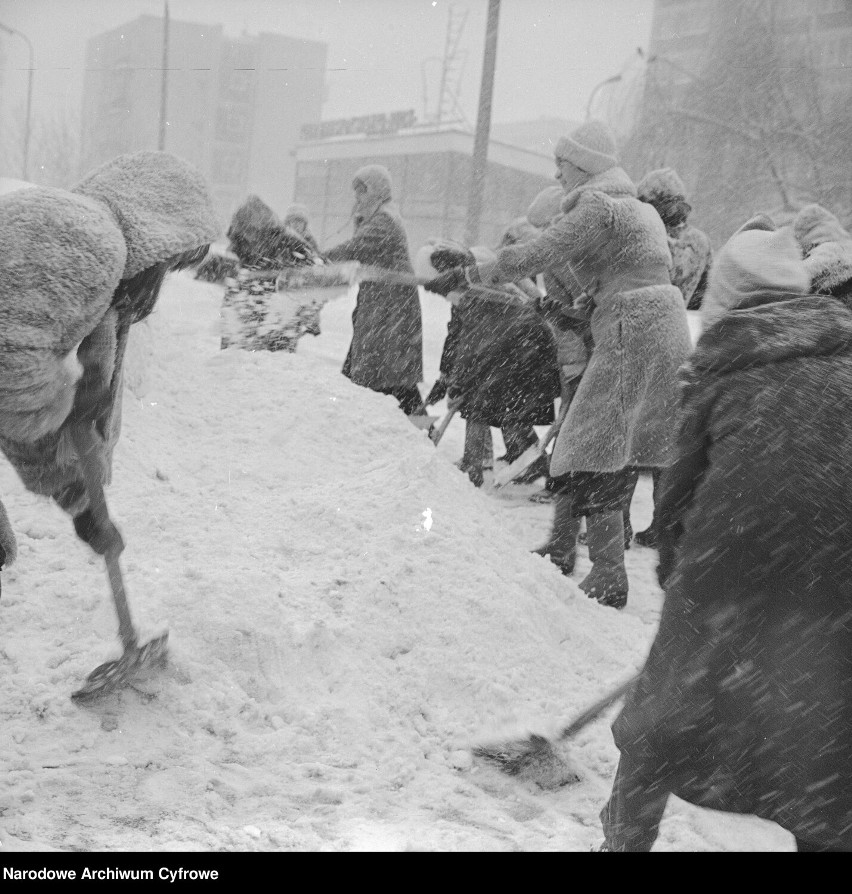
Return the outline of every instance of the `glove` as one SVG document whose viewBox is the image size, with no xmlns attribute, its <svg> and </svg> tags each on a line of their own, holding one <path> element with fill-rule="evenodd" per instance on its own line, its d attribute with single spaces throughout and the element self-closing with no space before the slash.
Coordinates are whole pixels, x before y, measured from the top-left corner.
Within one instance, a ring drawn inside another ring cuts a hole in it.
<svg viewBox="0 0 852 894">
<path fill-rule="evenodd" d="M 77 536 L 91 547 L 98 555 L 105 555 L 110 552 L 120 554 L 124 548 L 124 542 L 118 530 L 112 522 L 107 518 L 107 528 L 101 527 L 91 509 L 87 509 L 72 518 Z"/>
<path fill-rule="evenodd" d="M 471 252 L 461 247 L 457 248 L 450 246 L 442 246 L 434 250 L 430 256 L 430 262 L 435 269 L 439 272 L 444 272 L 454 267 L 475 266 L 476 262 L 475 258 Z"/>
<path fill-rule="evenodd" d="M 450 292 L 462 289 L 467 285 L 467 281 L 465 268 L 461 267 L 453 267 L 445 272 L 424 284 L 423 288 L 429 291 L 446 297 Z"/>
<path fill-rule="evenodd" d="M 464 395 L 458 391 L 448 391 L 447 396 L 447 405 L 448 411 L 460 410 L 464 403 Z"/>
<path fill-rule="evenodd" d="M 441 374 L 432 387 L 424 403 L 426 407 L 433 405 L 443 399 L 447 392 L 448 388 L 447 380 L 445 375 Z"/>
</svg>

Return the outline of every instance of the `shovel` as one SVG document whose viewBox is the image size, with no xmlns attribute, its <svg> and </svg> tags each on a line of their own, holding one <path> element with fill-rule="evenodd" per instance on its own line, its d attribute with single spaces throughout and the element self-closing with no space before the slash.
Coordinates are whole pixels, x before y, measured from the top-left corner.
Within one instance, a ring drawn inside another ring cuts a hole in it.
<svg viewBox="0 0 852 894">
<path fill-rule="evenodd" d="M 498 488 L 508 484 L 519 476 L 544 454 L 547 447 L 557 436 L 566 414 L 568 407 L 561 408 L 558 417 L 551 425 L 543 438 L 528 448 L 509 465 L 497 471 L 494 476 L 494 486 Z"/>
<path fill-rule="evenodd" d="M 432 428 L 429 433 L 429 437 L 433 444 L 437 446 L 442 438 L 448 426 L 452 419 L 458 411 L 458 408 L 453 408 L 447 412 L 437 427 Z"/>
<path fill-rule="evenodd" d="M 119 536 L 116 546 L 106 552 L 105 558 L 112 595 L 119 622 L 119 634 L 123 647 L 123 654 L 119 659 L 105 662 L 92 671 L 81 688 L 72 693 L 72 698 L 81 701 L 88 701 L 111 692 L 127 684 L 138 674 L 163 662 L 167 654 L 168 640 L 167 632 L 140 645 L 138 636 L 130 614 L 119 559 L 123 546 Z M 108 529 L 113 526 L 109 515 L 103 488 L 97 456 L 98 438 L 91 423 L 83 422 L 70 425 L 70 434 L 79 457 L 92 513 L 99 528 Z"/>
<path fill-rule="evenodd" d="M 554 789 L 564 784 L 573 774 L 572 767 L 556 752 L 555 744 L 569 739 L 595 719 L 605 710 L 629 692 L 638 679 L 639 673 L 616 687 L 576 716 L 561 729 L 553 740 L 539 734 L 532 734 L 525 738 L 516 740 L 503 739 L 474 747 L 473 754 L 490 762 L 504 773 L 533 782 L 543 789 Z"/>
</svg>

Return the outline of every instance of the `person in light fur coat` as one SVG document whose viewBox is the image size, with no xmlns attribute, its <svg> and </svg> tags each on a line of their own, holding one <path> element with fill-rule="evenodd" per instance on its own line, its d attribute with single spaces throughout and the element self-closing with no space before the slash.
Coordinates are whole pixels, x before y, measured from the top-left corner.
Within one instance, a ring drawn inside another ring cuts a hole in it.
<svg viewBox="0 0 852 894">
<path fill-rule="evenodd" d="M 603 123 L 591 120 L 556 143 L 557 178 L 565 191 L 560 213 L 535 241 L 501 249 L 495 263 L 479 268 L 482 281 L 496 284 L 549 270 L 562 281 L 574 284 L 567 292 L 581 296 L 590 309 L 594 349 L 559 433 L 551 458 L 550 475 L 561 481 L 555 505 L 555 520 L 546 552 L 564 570 L 572 568 L 579 518 L 587 517 L 587 542 L 593 567 L 579 587 L 603 604 L 621 609 L 627 602 L 628 583 L 624 562 L 624 531 L 622 509 L 637 474 L 636 467 L 667 466 L 671 461 L 678 411 L 678 369 L 692 349 L 683 295 L 670 282 L 671 257 L 665 228 L 655 209 L 637 199 L 636 187 L 618 163 L 613 136 Z"/>
<path fill-rule="evenodd" d="M 113 450 L 120 434 L 123 361 L 130 326 L 151 313 L 167 272 L 200 262 L 220 230 L 204 179 L 191 165 L 169 153 L 146 151 L 120 156 L 95 169 L 70 190 L 39 186 L 0 196 L 0 366 L 0 448 L 30 492 L 50 497 L 72 517 L 77 535 L 101 555 L 124 548 L 118 530 L 100 528 L 91 510 L 81 465 L 71 441 L 70 427 L 75 424 L 93 423 L 102 482 L 109 483 Z M 4 512 L 0 512 L 0 545 L 8 563 L 13 556 Z"/>
</svg>

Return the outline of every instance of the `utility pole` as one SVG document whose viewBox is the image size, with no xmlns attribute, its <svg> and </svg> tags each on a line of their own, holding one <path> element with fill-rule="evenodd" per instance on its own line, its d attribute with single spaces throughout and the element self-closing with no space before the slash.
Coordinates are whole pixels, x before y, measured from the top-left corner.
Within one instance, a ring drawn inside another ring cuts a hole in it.
<svg viewBox="0 0 852 894">
<path fill-rule="evenodd" d="M 164 2 L 162 71 L 158 148 L 161 151 L 165 150 L 167 114 L 168 86 L 169 33 L 169 9 L 167 0 Z"/>
<path fill-rule="evenodd" d="M 479 236 L 479 230 L 487 168 L 488 147 L 490 134 L 491 114 L 498 31 L 500 0 L 489 0 L 485 45 L 477 121 L 471 167 L 471 175 L 466 224 L 465 244 L 469 247 L 477 243 Z"/>
<path fill-rule="evenodd" d="M 31 133 L 31 116 L 34 69 L 34 50 L 32 44 L 26 35 L 19 31 L 0 23 L 0 30 L 11 35 L 16 35 L 27 43 L 29 55 L 29 60 L 24 137 L 22 171 L 22 180 L 28 180 L 28 162 Z"/>
</svg>

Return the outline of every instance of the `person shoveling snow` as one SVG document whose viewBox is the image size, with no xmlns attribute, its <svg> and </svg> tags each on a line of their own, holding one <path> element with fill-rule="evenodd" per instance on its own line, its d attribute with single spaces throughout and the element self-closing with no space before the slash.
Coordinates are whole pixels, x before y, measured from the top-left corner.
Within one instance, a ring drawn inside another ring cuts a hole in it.
<svg viewBox="0 0 852 894">
<path fill-rule="evenodd" d="M 72 517 L 76 535 L 106 560 L 124 648 L 122 658 L 98 667 L 78 695 L 87 697 L 117 686 L 141 666 L 160 658 L 165 648 L 165 635 L 141 646 L 129 614 L 118 559 L 125 545 L 107 510 L 102 488 L 111 478 L 112 456 L 120 431 L 123 362 L 130 326 L 151 314 L 167 272 L 195 264 L 203 258 L 219 230 L 205 182 L 192 166 L 169 153 L 144 151 L 118 157 L 96 169 L 70 190 L 42 187 L 13 190 L 0 197 L 0 232 L 5 249 L 0 262 L 0 327 L 3 342 L 0 363 L 0 448 L 30 491 L 50 497 Z M 6 562 L 15 554 L 4 544 Z"/>
</svg>

